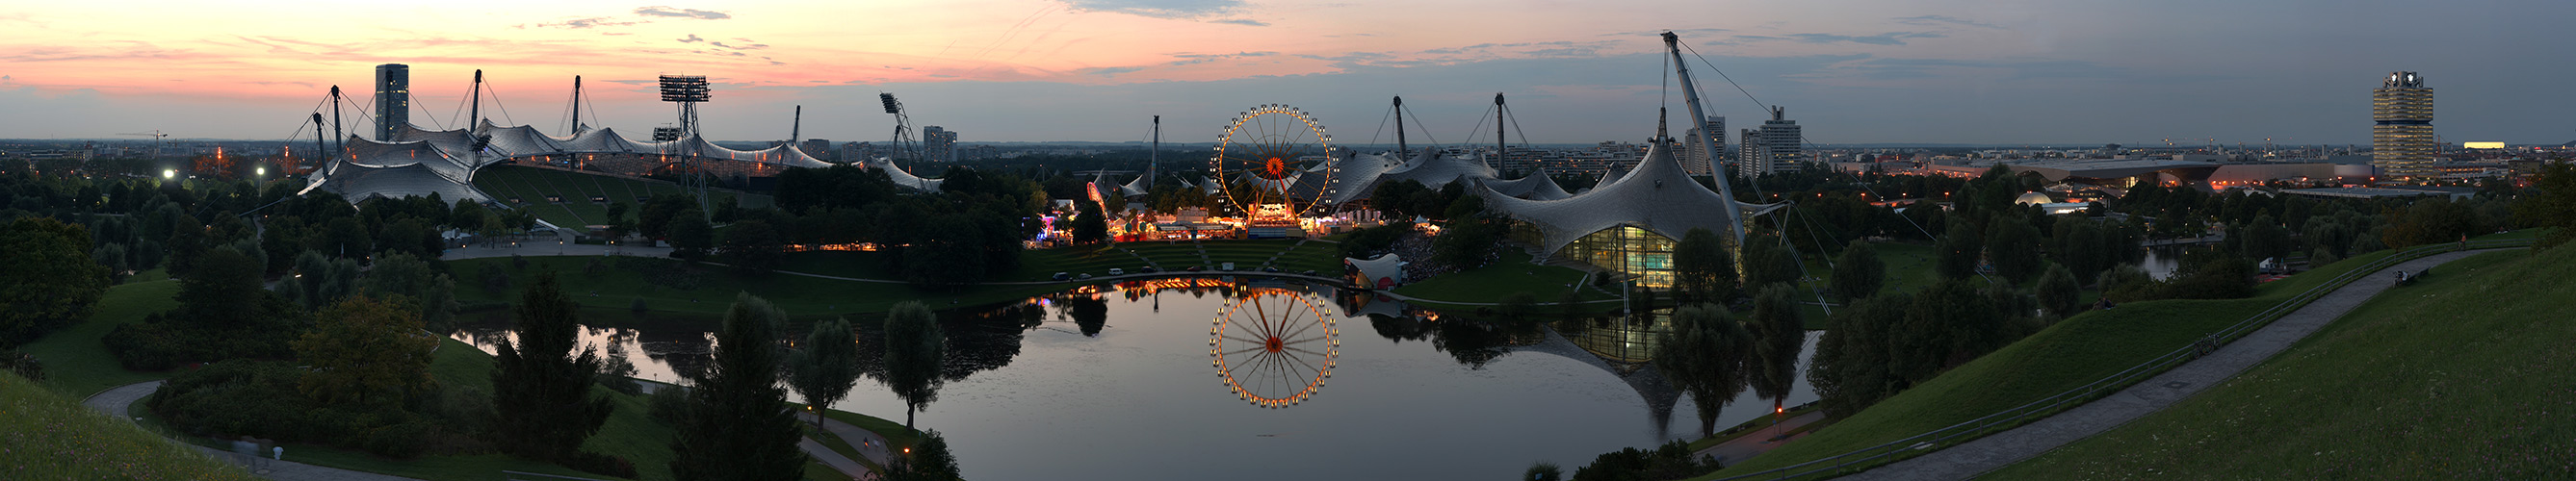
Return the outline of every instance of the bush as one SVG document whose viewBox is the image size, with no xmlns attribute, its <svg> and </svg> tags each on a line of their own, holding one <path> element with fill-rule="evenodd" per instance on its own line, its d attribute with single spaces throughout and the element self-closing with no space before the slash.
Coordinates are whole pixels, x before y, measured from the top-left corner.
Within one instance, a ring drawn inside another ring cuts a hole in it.
<svg viewBox="0 0 2576 481">
<path fill-rule="evenodd" d="M 31 355 L 12 350 L 0 350 L 0 369 L 5 369 L 32 381 L 40 381 L 44 380 L 43 366 L 39 359 Z"/>
<path fill-rule="evenodd" d="M 144 322 L 120 325 L 101 340 L 107 350 L 119 360 L 121 366 L 128 370 L 143 371 L 166 371 L 175 365 L 176 359 L 189 350 L 188 345 L 172 334 L 170 324 L 162 322 L 164 315 L 159 313 L 146 315 Z"/>
<path fill-rule="evenodd" d="M 666 424 L 677 424 L 682 418 L 685 411 L 690 408 L 690 401 L 684 389 L 676 386 L 666 386 L 655 391 L 648 399 L 648 412 L 651 417 Z"/>
<path fill-rule="evenodd" d="M 1599 455 L 1592 464 L 1577 469 L 1572 479 L 1576 481 L 1646 481 L 1679 479 L 1707 473 L 1721 467 L 1715 459 L 1703 456 L 1693 460 L 1686 441 L 1675 440 L 1650 451 L 1628 448 Z"/>
<path fill-rule="evenodd" d="M 363 448 L 368 452 L 382 456 L 399 459 L 407 459 L 419 455 L 434 428 L 426 422 L 408 422 L 371 429 L 365 439 Z"/>
<path fill-rule="evenodd" d="M 1397 222 L 1353 231 L 1340 245 L 1340 255 L 1347 258 L 1369 258 L 1386 251 L 1411 232 L 1413 227 L 1412 222 Z"/>
<path fill-rule="evenodd" d="M 633 464 L 624 457 L 609 455 L 588 451 L 580 451 L 560 461 L 563 466 L 585 472 L 623 478 L 637 478 L 637 471 Z"/>
</svg>

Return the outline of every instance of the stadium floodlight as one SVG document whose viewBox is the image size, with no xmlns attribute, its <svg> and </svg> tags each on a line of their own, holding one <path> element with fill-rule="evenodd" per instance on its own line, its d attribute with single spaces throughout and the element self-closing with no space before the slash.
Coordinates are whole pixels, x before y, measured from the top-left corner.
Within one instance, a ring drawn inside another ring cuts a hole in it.
<svg viewBox="0 0 2576 481">
<path fill-rule="evenodd" d="M 879 97 L 886 113 L 891 114 L 895 114 L 899 113 L 900 107 L 894 96 L 889 93 L 880 93 Z"/>
<path fill-rule="evenodd" d="M 708 102 L 710 97 L 710 88 L 705 76 L 699 75 L 659 75 L 661 100 L 668 102 Z"/>
</svg>

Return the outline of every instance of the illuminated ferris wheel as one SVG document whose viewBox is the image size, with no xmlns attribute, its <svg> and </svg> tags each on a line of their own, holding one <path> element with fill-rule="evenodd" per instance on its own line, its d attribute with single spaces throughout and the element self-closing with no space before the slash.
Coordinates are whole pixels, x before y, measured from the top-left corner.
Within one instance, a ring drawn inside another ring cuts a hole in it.
<svg viewBox="0 0 2576 481">
<path fill-rule="evenodd" d="M 1210 344 L 1214 367 L 1227 386 L 1241 399 L 1264 408 L 1282 408 L 1299 403 L 1314 394 L 1332 374 L 1338 352 L 1338 330 L 1335 320 L 1303 293 L 1281 289 L 1257 289 L 1229 303 L 1215 318 Z"/>
<path fill-rule="evenodd" d="M 1282 104 L 1264 104 L 1238 114 L 1220 137 L 1211 165 L 1212 175 L 1223 185 L 1226 200 L 1252 218 L 1291 218 L 1304 216 L 1319 208 L 1317 199 L 1299 199 L 1298 185 L 1317 186 L 1329 185 L 1331 170 L 1327 165 L 1334 152 L 1324 128 L 1315 118 L 1299 109 Z M 1303 196 L 1320 197 L 1310 192 Z"/>
</svg>

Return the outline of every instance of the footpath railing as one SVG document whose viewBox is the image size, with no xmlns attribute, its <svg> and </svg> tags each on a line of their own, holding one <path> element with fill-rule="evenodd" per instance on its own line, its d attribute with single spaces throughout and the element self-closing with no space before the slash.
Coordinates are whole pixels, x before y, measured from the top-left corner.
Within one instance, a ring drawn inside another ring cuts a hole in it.
<svg viewBox="0 0 2576 481">
<path fill-rule="evenodd" d="M 2020 425 L 2113 393 L 2211 352 L 2354 281 L 2400 263 L 2446 252 L 2528 246 L 2532 239 L 2505 239 L 2429 245 L 2403 250 L 2352 269 L 2232 325 L 2213 332 L 2195 342 L 2087 384 L 1996 413 L 1913 436 L 1792 465 L 1717 479 L 1723 481 L 1759 479 L 1770 480 L 1835 476 L 1920 455 Z"/>
</svg>

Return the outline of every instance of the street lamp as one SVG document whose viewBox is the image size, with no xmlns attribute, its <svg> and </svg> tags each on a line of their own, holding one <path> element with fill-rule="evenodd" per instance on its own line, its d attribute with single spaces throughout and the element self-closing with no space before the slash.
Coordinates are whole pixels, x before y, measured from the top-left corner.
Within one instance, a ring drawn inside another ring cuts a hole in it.
<svg viewBox="0 0 2576 481">
<path fill-rule="evenodd" d="M 166 169 L 163 173 L 162 177 L 166 180 L 174 179 L 176 174 L 175 169 Z"/>
</svg>

